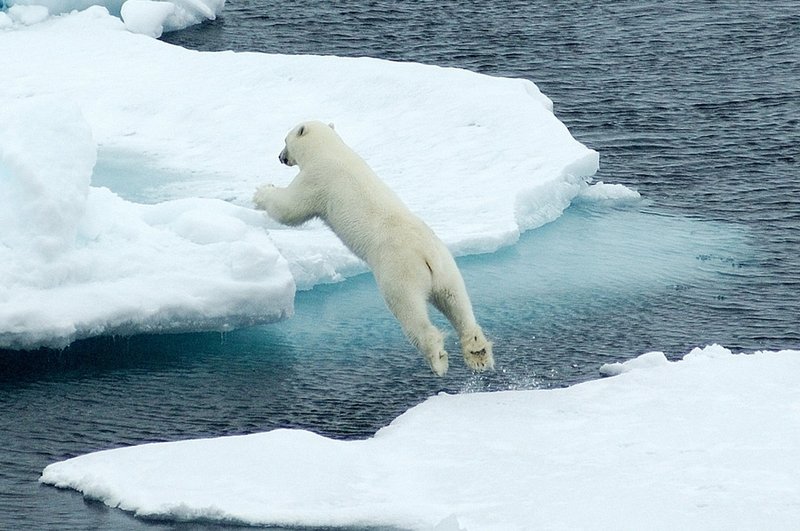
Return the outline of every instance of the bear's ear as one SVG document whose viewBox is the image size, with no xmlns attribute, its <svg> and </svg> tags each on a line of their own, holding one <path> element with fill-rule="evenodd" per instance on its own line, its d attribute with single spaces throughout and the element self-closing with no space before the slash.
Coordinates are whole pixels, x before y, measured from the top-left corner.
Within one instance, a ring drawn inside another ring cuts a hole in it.
<svg viewBox="0 0 800 531">
<path fill-rule="evenodd" d="M 334 123 L 332 123 L 332 122 L 327 125 L 333 130 L 335 130 Z"/>
<path fill-rule="evenodd" d="M 301 125 L 299 129 L 298 130 L 297 137 L 302 137 L 305 133 L 305 125 Z"/>
</svg>

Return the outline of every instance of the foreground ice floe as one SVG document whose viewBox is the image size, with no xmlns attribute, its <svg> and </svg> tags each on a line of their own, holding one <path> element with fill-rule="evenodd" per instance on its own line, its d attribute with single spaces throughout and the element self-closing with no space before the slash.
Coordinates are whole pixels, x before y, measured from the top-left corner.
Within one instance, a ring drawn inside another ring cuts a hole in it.
<svg viewBox="0 0 800 531">
<path fill-rule="evenodd" d="M 40 481 L 80 491 L 86 496 L 144 517 L 287 525 L 383 525 L 414 529 L 514 530 L 527 529 L 794 529 L 800 518 L 800 391 L 794 380 L 800 371 L 800 350 L 736 355 L 716 345 L 693 351 L 677 362 L 667 362 L 659 353 L 626 363 L 618 376 L 561 389 L 436 396 L 408 411 L 367 441 L 336 441 L 302 430 L 281 430 L 245 436 L 153 444 L 94 453 L 47 466 Z"/>
<path fill-rule="evenodd" d="M 428 222 L 456 254 L 490 252 L 515 242 L 521 232 L 557 219 L 572 200 L 628 199 L 636 193 L 605 184 L 587 185 L 598 166 L 598 155 L 575 140 L 553 113 L 551 102 L 530 81 L 489 77 L 462 70 L 371 59 L 232 53 L 198 53 L 135 34 L 98 6 L 26 26 L 15 22 L 0 32 L 0 46 L 15 53 L 0 54 L 0 75 L 4 81 L 0 174 L 4 184 L 0 202 L 0 349 L 64 345 L 77 338 L 100 334 L 197 329 L 221 329 L 278 319 L 290 313 L 293 292 L 364 271 L 364 266 L 319 222 L 291 230 L 267 221 L 250 209 L 253 190 L 264 182 L 287 185 L 297 170 L 282 167 L 277 159 L 286 132 L 299 121 L 312 118 L 335 122 L 342 137 L 359 152 L 415 212 Z"/>
</svg>

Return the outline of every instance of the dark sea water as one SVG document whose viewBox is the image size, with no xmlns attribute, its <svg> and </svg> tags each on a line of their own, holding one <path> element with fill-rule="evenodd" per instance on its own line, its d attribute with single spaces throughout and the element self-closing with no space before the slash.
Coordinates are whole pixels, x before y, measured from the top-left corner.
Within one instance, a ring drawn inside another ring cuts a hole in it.
<svg viewBox="0 0 800 531">
<path fill-rule="evenodd" d="M 518 245 L 493 254 L 459 259 L 479 319 L 496 342 L 497 372 L 474 377 L 455 358 L 447 378 L 435 379 L 406 342 L 368 275 L 298 293 L 295 317 L 287 322 L 229 333 L 99 338 L 80 342 L 62 351 L 0 352 L 0 529 L 198 529 L 215 525 L 141 521 L 70 492 L 39 485 L 36 481 L 46 464 L 91 451 L 147 442 L 258 432 L 279 427 L 299 427 L 340 438 L 369 436 L 402 412 L 435 393 L 562 386 L 598 377 L 599 365 L 659 349 L 675 360 L 692 348 L 716 342 L 734 350 L 800 348 L 800 8 L 796 2 L 597 1 L 591 2 L 272 2 L 268 0 L 232 0 L 215 22 L 165 36 L 164 41 L 195 49 L 368 56 L 460 67 L 488 74 L 531 79 L 554 101 L 556 113 L 576 138 L 602 154 L 598 180 L 628 185 L 643 194 L 643 202 L 625 205 L 576 204 L 555 222 L 524 235 Z"/>
</svg>

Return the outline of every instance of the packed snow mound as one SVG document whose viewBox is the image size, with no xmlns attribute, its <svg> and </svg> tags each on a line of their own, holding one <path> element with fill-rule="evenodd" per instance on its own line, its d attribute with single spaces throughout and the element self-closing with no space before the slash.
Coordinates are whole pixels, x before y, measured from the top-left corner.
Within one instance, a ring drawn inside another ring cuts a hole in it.
<svg viewBox="0 0 800 531">
<path fill-rule="evenodd" d="M 96 150 L 90 129 L 76 106 L 58 102 L 53 98 L 30 98 L 9 102 L 0 109 L 0 176 L 2 184 L 0 196 L 0 242 L 4 248 L 47 261 L 69 247 L 76 237 L 79 223 L 84 216 L 92 169 L 96 161 Z M 29 271 L 9 256 L 2 262 L 5 267 L 16 266 L 23 275 Z M 3 275 L 4 280 L 16 277 Z"/>
<path fill-rule="evenodd" d="M 537 527 L 552 529 L 793 529 L 800 518 L 800 389 L 794 382 L 800 368 L 800 350 L 736 355 L 717 345 L 695 350 L 679 362 L 644 362 L 641 369 L 563 389 L 436 396 L 405 413 L 369 440 L 335 441 L 301 430 L 280 430 L 252 435 L 145 445 L 93 453 L 50 465 L 43 471 L 41 482 L 80 491 L 86 496 L 141 516 L 180 520 L 195 519 L 263 525 L 308 526 L 392 526 L 411 529 L 519 530 Z"/>
<path fill-rule="evenodd" d="M 287 264 L 268 237 L 263 217 L 251 210 L 218 200 L 190 198 L 147 205 L 128 202 L 107 189 L 89 186 L 97 151 L 90 128 L 77 106 L 59 98 L 45 96 L 6 101 L 0 111 L 0 269 L 0 347 L 63 346 L 78 338 L 101 334 L 129 334 L 137 332 L 172 332 L 203 329 L 224 330 L 237 326 L 281 320 L 292 313 L 295 286 Z"/>
<path fill-rule="evenodd" d="M 575 140 L 552 112 L 552 102 L 528 80 L 496 78 L 456 69 L 362 58 L 195 52 L 132 33 L 103 7 L 96 6 L 29 26 L 14 24 L 0 35 L 3 47 L 16 52 L 0 55 L 0 71 L 13 82 L 4 90 L 3 175 L 18 187 L 3 200 L 9 209 L 1 213 L 4 248 L 3 268 L 12 273 L 0 292 L 0 348 L 62 345 L 75 338 L 104 333 L 239 326 L 244 323 L 269 321 L 291 313 L 290 293 L 367 270 L 321 222 L 311 222 L 297 229 L 280 226 L 252 210 L 251 198 L 256 187 L 267 182 L 286 186 L 297 172 L 277 161 L 286 132 L 300 121 L 313 118 L 335 123 L 338 132 L 457 255 L 491 252 L 517 241 L 520 233 L 554 220 L 579 196 L 595 188 L 589 183 L 598 166 L 598 154 Z M 35 111 L 34 99 L 53 95 L 73 108 Z M 193 224 L 209 227 L 202 243 L 187 233 Z M 131 291 L 144 294 L 143 302 L 125 297 Z M 45 115 L 52 110 L 58 118 L 51 124 Z M 43 252 L 49 245 L 59 258 Z M 286 262 L 295 284 L 285 275 Z"/>
<path fill-rule="evenodd" d="M 85 10 L 91 7 L 101 7 L 106 9 L 110 14 L 121 17 L 130 31 L 158 38 L 164 32 L 177 31 L 208 20 L 215 20 L 224 7 L 226 0 L 45 0 L 4 0 L 10 19 L 4 25 L 4 19 L 0 15 L 0 27 L 9 26 L 14 22 L 25 25 L 29 25 L 43 21 L 49 15 L 56 15 Z"/>
</svg>

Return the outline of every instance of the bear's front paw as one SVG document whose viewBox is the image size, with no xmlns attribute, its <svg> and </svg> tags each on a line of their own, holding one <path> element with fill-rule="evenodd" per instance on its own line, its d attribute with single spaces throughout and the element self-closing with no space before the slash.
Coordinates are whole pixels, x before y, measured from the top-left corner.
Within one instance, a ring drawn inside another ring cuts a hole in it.
<svg viewBox="0 0 800 531">
<path fill-rule="evenodd" d="M 258 210 L 266 210 L 270 194 L 275 190 L 275 186 L 271 184 L 267 184 L 259 187 L 256 191 L 253 196 L 253 202 Z"/>
</svg>

